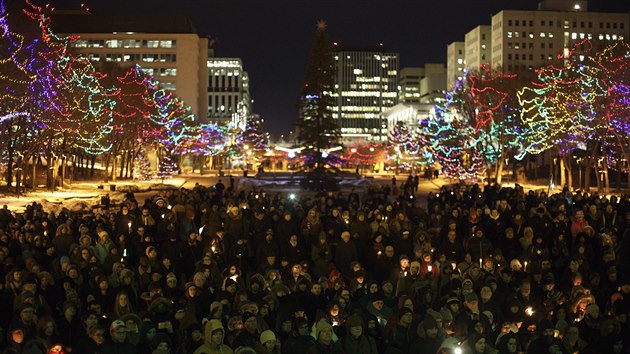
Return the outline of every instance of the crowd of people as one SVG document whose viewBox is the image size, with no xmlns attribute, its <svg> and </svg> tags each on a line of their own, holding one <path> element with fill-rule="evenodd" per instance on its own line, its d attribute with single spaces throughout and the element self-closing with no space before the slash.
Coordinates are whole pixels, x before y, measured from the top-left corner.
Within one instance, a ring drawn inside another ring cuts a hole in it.
<svg viewBox="0 0 630 354">
<path fill-rule="evenodd" d="M 629 353 L 630 260 L 630 197 L 608 197 L 566 190 L 552 195 L 496 186 L 461 185 L 445 186 L 422 202 L 412 177 L 403 183 L 392 182 L 363 192 L 267 193 L 261 190 L 240 191 L 219 181 L 215 186 L 164 191 L 139 204 L 132 192 L 120 203 L 103 202 L 86 211 L 76 212 L 64 209 L 54 214 L 35 202 L 18 215 L 5 207 L 0 210 L 0 273 L 5 277 L 0 286 L 0 351 L 4 353 L 153 353 L 223 353 L 299 353 L 372 354 L 425 353 Z"/>
</svg>

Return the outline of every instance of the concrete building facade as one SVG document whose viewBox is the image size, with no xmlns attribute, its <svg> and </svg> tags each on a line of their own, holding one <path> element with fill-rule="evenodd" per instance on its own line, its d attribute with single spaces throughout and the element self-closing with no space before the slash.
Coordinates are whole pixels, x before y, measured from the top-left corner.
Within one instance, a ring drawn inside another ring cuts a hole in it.
<svg viewBox="0 0 630 354">
<path fill-rule="evenodd" d="M 380 48 L 360 49 L 338 48 L 333 52 L 335 68 L 335 86 L 332 95 L 335 101 L 335 105 L 331 107 L 333 118 L 337 120 L 341 131 L 342 144 L 348 145 L 371 142 L 383 142 L 387 140 L 387 126 L 382 117 L 382 112 L 398 103 L 399 57 L 397 53 L 391 53 Z"/>
<path fill-rule="evenodd" d="M 52 17 L 52 29 L 57 33 L 78 35 L 79 39 L 72 44 L 73 49 L 94 61 L 115 62 L 123 66 L 137 64 L 153 74 L 162 89 L 171 91 L 180 99 L 191 107 L 193 114 L 204 122 L 208 116 L 208 70 L 207 66 L 208 40 L 197 35 L 189 19 L 183 16 L 111 16 L 93 15 L 85 12 L 75 13 L 55 13 Z"/>
<path fill-rule="evenodd" d="M 481 25 L 468 32 L 465 36 L 465 61 L 467 66 L 472 70 L 477 70 L 483 64 L 489 64 L 491 61 L 491 37 L 492 33 L 490 25 Z"/>
<path fill-rule="evenodd" d="M 461 78 L 463 74 L 466 67 L 465 48 L 465 42 L 453 42 L 447 45 L 447 61 L 446 84 L 448 90 L 452 89 L 456 81 Z"/>
<path fill-rule="evenodd" d="M 628 40 L 629 15 L 625 13 L 608 13 L 582 12 L 586 8 L 586 4 L 579 6 L 580 11 L 570 7 L 562 11 L 517 11 L 505 10 L 500 12 L 492 17 L 492 67 L 502 67 L 507 72 L 523 72 L 545 64 L 554 59 L 559 55 L 566 58 L 574 45 L 587 39 L 591 42 L 595 50 L 603 48 L 618 40 Z M 541 8 L 558 8 L 549 6 Z"/>
<path fill-rule="evenodd" d="M 207 61 L 208 73 L 209 75 L 208 80 L 209 84 L 208 89 L 208 121 L 222 126 L 230 124 L 241 129 L 245 129 L 246 118 L 252 114 L 252 107 L 249 89 L 249 77 L 247 71 L 244 70 L 242 62 L 240 58 L 229 58 L 213 57 L 211 54 Z"/>
</svg>

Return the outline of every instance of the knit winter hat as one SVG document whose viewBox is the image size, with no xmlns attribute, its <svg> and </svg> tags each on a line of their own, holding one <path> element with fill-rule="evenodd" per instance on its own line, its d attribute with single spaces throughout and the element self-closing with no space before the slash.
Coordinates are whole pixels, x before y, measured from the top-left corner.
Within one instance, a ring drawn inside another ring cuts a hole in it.
<svg viewBox="0 0 630 354">
<path fill-rule="evenodd" d="M 326 321 L 327 320 L 323 318 L 319 321 L 317 322 L 316 327 L 316 339 L 318 339 L 321 332 L 326 329 L 331 329 L 329 330 L 333 331 L 333 329 L 331 325 Z"/>
<path fill-rule="evenodd" d="M 270 330 L 266 330 L 262 332 L 260 336 L 260 340 L 261 344 L 265 344 L 267 342 L 271 340 L 276 340 L 276 337 L 274 333 Z"/>
<path fill-rule="evenodd" d="M 438 328 L 438 326 L 437 322 L 432 315 L 427 315 L 422 322 L 423 329 L 426 331 L 431 329 Z"/>
<path fill-rule="evenodd" d="M 353 315 L 348 318 L 347 322 L 346 322 L 348 327 L 352 327 L 361 326 L 363 325 L 363 321 L 361 317 L 357 315 Z"/>
</svg>

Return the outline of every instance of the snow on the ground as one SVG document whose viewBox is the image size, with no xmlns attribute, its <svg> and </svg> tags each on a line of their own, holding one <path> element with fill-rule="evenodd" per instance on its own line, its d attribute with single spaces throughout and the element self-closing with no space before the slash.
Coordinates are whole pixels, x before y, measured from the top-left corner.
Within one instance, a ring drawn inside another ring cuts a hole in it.
<svg viewBox="0 0 630 354">
<path fill-rule="evenodd" d="M 194 174 L 188 175 L 184 174 L 164 181 L 125 181 L 106 183 L 94 181 L 72 183 L 64 189 L 53 192 L 47 191 L 40 191 L 30 192 L 24 196 L 4 195 L 0 194 L 0 206 L 7 205 L 10 210 L 17 212 L 23 212 L 26 206 L 34 202 L 41 203 L 45 210 L 58 211 L 65 207 L 71 210 L 90 210 L 93 206 L 101 203 L 101 197 L 109 195 L 111 203 L 117 204 L 123 201 L 127 192 L 133 192 L 136 199 L 141 206 L 146 199 L 150 198 L 160 191 L 171 189 L 178 189 L 188 183 L 192 189 L 193 183 L 199 183 L 206 186 L 213 185 L 219 178 L 215 176 Z M 299 180 L 281 180 L 246 178 L 235 176 L 237 183 L 237 189 L 248 190 L 255 188 L 260 189 L 293 192 L 301 190 Z M 361 189 L 371 186 L 390 183 L 392 175 L 372 175 L 373 178 L 347 179 L 340 181 L 340 186 L 344 189 L 356 188 Z M 436 191 L 443 186 L 457 183 L 457 181 L 445 178 L 440 178 L 432 180 L 420 179 L 419 192 L 425 195 L 430 191 Z M 544 180 L 520 184 L 527 191 L 549 191 L 549 186 L 544 184 Z M 398 175 L 397 184 L 404 183 L 406 175 Z M 503 187 L 514 187 L 515 183 L 502 183 Z M 556 187 L 549 192 L 554 193 L 561 192 L 561 188 Z M 111 185 L 115 185 L 115 190 L 111 190 Z"/>
<path fill-rule="evenodd" d="M 111 203 L 117 204 L 124 200 L 125 192 L 131 192 L 144 198 L 149 197 L 160 190 L 171 189 L 177 189 L 187 181 L 179 177 L 166 180 L 162 183 L 159 181 L 126 181 L 106 183 L 101 183 L 93 181 L 85 182 L 77 182 L 63 189 L 59 189 L 55 191 L 35 191 L 19 197 L 12 195 L 4 195 L 0 194 L 0 206 L 7 205 L 8 209 L 18 213 L 24 211 L 26 207 L 34 202 L 42 204 L 45 210 L 52 211 L 56 213 L 64 208 L 74 211 L 91 210 L 93 206 L 101 203 L 101 197 L 109 195 Z M 112 185 L 115 185 L 115 191 L 110 190 Z"/>
</svg>

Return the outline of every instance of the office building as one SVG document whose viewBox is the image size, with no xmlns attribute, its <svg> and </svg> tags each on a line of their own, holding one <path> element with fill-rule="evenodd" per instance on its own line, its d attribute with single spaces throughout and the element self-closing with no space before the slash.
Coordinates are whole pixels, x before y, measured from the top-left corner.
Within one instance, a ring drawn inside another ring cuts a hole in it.
<svg viewBox="0 0 630 354">
<path fill-rule="evenodd" d="M 468 32 L 465 36 L 465 64 L 472 70 L 478 70 L 482 64 L 490 64 L 491 60 L 491 37 L 492 33 L 490 25 L 481 25 Z"/>
<path fill-rule="evenodd" d="M 438 100 L 444 97 L 446 90 L 446 68 L 444 64 L 438 63 L 427 63 L 424 67 L 424 75 L 421 79 L 420 84 L 420 103 L 427 104 L 434 103 Z"/>
<path fill-rule="evenodd" d="M 214 57 L 210 51 L 207 63 L 209 77 L 208 96 L 208 120 L 219 125 L 225 125 L 230 124 L 241 129 L 245 128 L 246 119 L 252 113 L 249 89 L 249 77 L 247 72 L 243 68 L 242 62 L 240 58 L 228 58 Z"/>
<path fill-rule="evenodd" d="M 331 107 L 333 118 L 337 119 L 341 132 L 342 142 L 346 145 L 373 142 L 385 142 L 387 138 L 387 126 L 382 117 L 383 111 L 397 104 L 398 100 L 399 59 L 398 54 L 385 51 L 382 47 L 364 49 L 336 48 L 334 52 L 335 76 L 335 83 L 333 95 L 335 105 Z"/>
<path fill-rule="evenodd" d="M 492 17 L 492 56 L 491 61 L 493 67 L 501 67 L 508 72 L 523 72 L 548 63 L 560 54 L 566 59 L 574 45 L 587 39 L 591 42 L 595 50 L 601 49 L 618 40 L 628 40 L 629 22 L 629 13 L 607 13 L 587 12 L 587 1 L 568 1 L 556 0 L 541 2 L 537 11 L 523 11 L 503 10 Z M 583 56 L 577 59 L 585 60 Z"/>
<path fill-rule="evenodd" d="M 447 45 L 447 66 L 446 81 L 447 89 L 452 89 L 455 82 L 463 76 L 466 67 L 465 48 L 465 42 L 453 42 Z"/>
<path fill-rule="evenodd" d="M 400 78 L 399 101 L 401 103 L 420 103 L 420 95 L 421 78 L 425 76 L 425 71 L 424 67 L 408 67 L 400 69 Z"/>
<path fill-rule="evenodd" d="M 79 39 L 72 44 L 73 49 L 95 61 L 116 62 L 124 66 L 138 64 L 153 74 L 162 89 L 171 91 L 180 99 L 190 106 L 193 114 L 204 122 L 208 115 L 208 70 L 207 66 L 208 40 L 197 35 L 189 19 L 184 16 L 149 16 L 145 15 L 115 16 L 93 15 L 85 11 L 79 12 L 53 12 L 52 17 L 52 28 L 55 33 L 79 35 Z"/>
</svg>

